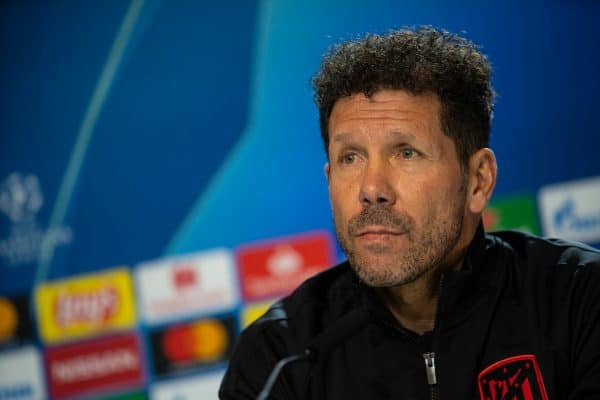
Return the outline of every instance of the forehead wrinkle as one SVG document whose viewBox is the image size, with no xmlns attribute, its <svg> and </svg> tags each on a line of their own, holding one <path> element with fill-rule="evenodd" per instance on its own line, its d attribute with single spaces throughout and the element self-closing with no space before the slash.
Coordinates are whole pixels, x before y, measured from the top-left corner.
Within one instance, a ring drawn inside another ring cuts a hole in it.
<svg viewBox="0 0 600 400">
<path fill-rule="evenodd" d="M 356 132 L 371 134 L 376 130 L 395 139 L 402 137 L 415 140 L 424 133 L 428 136 L 433 134 L 436 128 L 434 124 L 430 124 L 425 121 L 404 116 L 399 116 L 382 118 L 374 115 L 370 115 L 366 117 L 354 115 L 347 118 L 338 118 L 332 119 L 332 125 L 337 125 L 335 130 L 331 132 L 333 141 L 340 134 Z"/>
<path fill-rule="evenodd" d="M 383 132 L 384 136 L 390 139 L 395 140 L 401 139 L 402 140 L 416 140 L 416 135 L 411 133 L 398 130 L 391 130 Z M 335 133 L 332 139 L 332 142 L 351 142 L 355 135 L 350 132 L 338 132 L 340 133 Z"/>
<path fill-rule="evenodd" d="M 375 107 L 372 105 L 363 105 L 360 103 L 353 102 L 351 105 L 343 107 L 334 107 L 334 111 L 331 115 L 349 119 L 353 116 L 358 116 L 355 118 L 363 118 L 367 119 L 372 118 L 382 118 L 403 119 L 408 117 L 421 116 L 427 116 L 427 111 L 421 107 L 415 108 L 411 108 L 401 105 L 396 102 L 389 101 L 389 107 Z"/>
<path fill-rule="evenodd" d="M 382 126 L 393 125 L 397 123 L 407 122 L 421 129 L 429 131 L 440 126 L 438 112 L 428 113 L 429 110 L 419 106 L 415 109 L 400 105 L 395 101 L 390 100 L 383 102 L 390 105 L 390 107 L 384 108 L 374 108 L 369 99 L 352 99 L 346 98 L 341 107 L 335 107 L 330 117 L 330 125 L 345 125 L 346 123 L 365 122 L 374 122 Z"/>
</svg>

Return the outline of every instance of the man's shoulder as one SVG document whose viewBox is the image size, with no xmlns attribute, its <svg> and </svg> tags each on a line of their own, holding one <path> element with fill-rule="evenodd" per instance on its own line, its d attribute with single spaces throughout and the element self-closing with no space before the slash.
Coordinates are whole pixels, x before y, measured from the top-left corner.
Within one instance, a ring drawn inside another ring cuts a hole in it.
<svg viewBox="0 0 600 400">
<path fill-rule="evenodd" d="M 358 286 L 357 281 L 349 263 L 345 261 L 322 272 L 308 279 L 289 295 L 282 300 L 291 315 L 295 316 L 302 313 L 307 309 L 322 314 L 327 314 L 322 317 L 335 317 L 348 311 L 348 309 L 354 307 L 357 299 L 355 295 L 358 290 Z"/>
<path fill-rule="evenodd" d="M 266 313 L 243 331 L 238 340 L 220 391 L 221 398 L 232 398 L 244 394 L 253 399 L 263 386 L 269 374 L 280 359 L 295 354 L 302 354 L 311 341 L 341 317 L 361 305 L 361 296 L 357 295 L 359 288 L 353 273 L 348 263 L 342 263 L 318 274 L 307 280 L 288 296 L 272 305 Z M 304 379 L 289 379 L 289 387 L 277 386 L 273 390 L 280 391 L 277 398 L 292 398 L 294 393 L 302 393 L 305 388 L 301 387 Z M 308 365 L 302 364 L 295 367 L 290 370 L 294 376 L 303 376 Z"/>
<path fill-rule="evenodd" d="M 486 235 L 487 241 L 506 248 L 521 260 L 525 260 L 530 264 L 543 268 L 548 267 L 560 266 L 583 267 L 600 268 L 600 250 L 579 242 L 563 239 L 537 236 L 526 232 L 510 230 L 487 233 Z"/>
<path fill-rule="evenodd" d="M 290 294 L 274 304 L 262 317 L 257 320 L 257 324 L 269 323 L 271 321 L 305 319 L 310 316 L 316 317 L 327 320 L 343 314 L 356 305 L 357 299 L 355 295 L 358 288 L 355 278 L 347 261 L 346 261 L 315 275 L 304 282 Z"/>
<path fill-rule="evenodd" d="M 275 335 L 282 339 L 289 339 L 301 346 L 328 326 L 330 322 L 359 306 L 361 296 L 357 296 L 358 288 L 355 278 L 348 263 L 344 262 L 328 269 L 308 279 L 289 295 L 273 304 L 264 315 L 258 319 L 246 329 L 246 334 L 252 336 Z"/>
</svg>

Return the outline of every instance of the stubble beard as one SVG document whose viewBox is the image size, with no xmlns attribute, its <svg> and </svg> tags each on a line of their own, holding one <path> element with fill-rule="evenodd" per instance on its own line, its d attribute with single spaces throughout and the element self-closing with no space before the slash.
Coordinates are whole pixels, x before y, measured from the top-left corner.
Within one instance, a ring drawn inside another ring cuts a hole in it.
<svg viewBox="0 0 600 400">
<path fill-rule="evenodd" d="M 420 232 L 415 229 L 415 220 L 405 213 L 396 213 L 387 206 L 381 205 L 368 206 L 358 215 L 350 219 L 346 233 L 342 231 L 341 225 L 334 216 L 337 238 L 353 269 L 360 280 L 367 285 L 373 287 L 391 287 L 406 284 L 416 280 L 440 264 L 454 248 L 460 239 L 463 227 L 464 213 L 464 201 L 459 201 L 447 219 L 441 221 L 437 215 L 430 216 L 421 227 Z M 395 251 L 391 246 L 376 244 L 367 245 L 359 251 L 353 247 L 350 240 L 359 228 L 370 225 L 379 225 L 403 232 L 409 244 L 404 250 Z"/>
</svg>

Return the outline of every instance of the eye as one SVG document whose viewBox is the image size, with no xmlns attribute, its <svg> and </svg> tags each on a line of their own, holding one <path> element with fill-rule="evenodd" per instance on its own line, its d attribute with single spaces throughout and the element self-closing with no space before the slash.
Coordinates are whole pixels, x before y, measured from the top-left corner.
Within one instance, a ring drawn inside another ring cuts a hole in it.
<svg viewBox="0 0 600 400">
<path fill-rule="evenodd" d="M 411 159 L 419 155 L 418 151 L 412 148 L 403 148 L 400 152 L 401 157 L 404 159 Z"/>
<path fill-rule="evenodd" d="M 352 164 L 356 162 L 357 160 L 357 154 L 353 153 L 345 153 L 347 154 L 342 154 L 339 158 L 339 162 L 342 164 Z"/>
</svg>

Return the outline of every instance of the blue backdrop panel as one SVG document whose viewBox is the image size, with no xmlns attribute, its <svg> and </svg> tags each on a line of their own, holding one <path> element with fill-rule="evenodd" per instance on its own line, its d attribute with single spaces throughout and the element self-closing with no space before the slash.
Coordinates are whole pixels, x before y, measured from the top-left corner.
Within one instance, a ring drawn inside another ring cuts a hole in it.
<svg viewBox="0 0 600 400">
<path fill-rule="evenodd" d="M 2 154 L 0 168 L 2 179 L 15 171 L 36 175 L 45 202 L 35 217 L 37 228 L 46 233 L 53 210 L 60 206 L 59 192 L 68 174 L 69 162 L 75 152 L 89 108 L 94 108 L 94 97 L 104 86 L 107 93 L 84 145 L 86 149 L 76 169 L 77 178 L 67 197 L 67 209 L 58 227 L 68 228 L 72 234 L 68 244 L 54 247 L 48 264 L 38 257 L 34 262 L 20 263 L 3 259 L 0 270 L 0 289 L 5 292 L 29 289 L 37 268 L 48 279 L 118 264 L 128 265 L 160 255 L 177 226 L 240 135 L 246 122 L 255 24 L 256 4 L 250 1 L 205 3 L 193 2 L 114 2 L 92 11 L 78 3 L 5 5 L 1 14 L 2 38 L 13 57 L 3 59 L 0 72 L 2 83 Z M 115 58 L 114 48 L 121 39 L 123 49 L 117 60 L 116 71 L 108 82 L 101 79 L 103 72 Z M 2 238 L 15 238 L 15 224 L 2 220 Z M 131 33 L 124 39 L 119 34 L 127 27 Z M 131 9 L 137 6 L 137 12 L 132 19 Z"/>
</svg>

